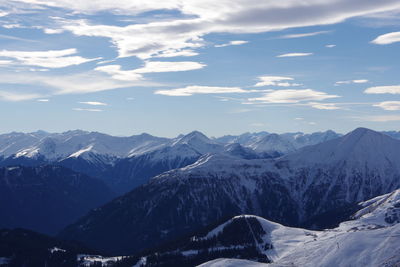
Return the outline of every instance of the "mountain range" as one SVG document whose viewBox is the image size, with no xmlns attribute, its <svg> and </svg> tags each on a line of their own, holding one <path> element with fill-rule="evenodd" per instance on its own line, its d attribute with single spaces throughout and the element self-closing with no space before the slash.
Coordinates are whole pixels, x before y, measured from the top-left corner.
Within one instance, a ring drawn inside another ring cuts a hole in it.
<svg viewBox="0 0 400 267">
<path fill-rule="evenodd" d="M 13 133 L 0 136 L 0 213 L 4 215 L 0 227 L 7 228 L 21 227 L 57 236 L 49 241 L 50 246 L 59 241 L 68 244 L 78 241 L 81 253 L 74 249 L 79 266 L 176 266 L 177 261 L 181 266 L 222 266 L 233 264 L 258 264 L 308 266 L 392 266 L 400 262 L 396 239 L 400 217 L 400 143 L 397 132 L 378 132 L 364 128 L 358 128 L 344 136 L 330 131 L 312 134 L 292 133 L 284 134 L 258 133 L 210 138 L 197 131 L 171 139 L 155 137 L 145 134 L 129 137 L 114 137 L 94 132 L 72 131 L 54 135 L 41 131 L 29 134 Z M 4 232 L 10 234 L 10 238 L 26 250 L 23 243 L 28 241 L 11 232 Z M 45 253 L 50 247 L 40 252 L 40 260 L 54 260 L 54 253 Z M 0 261 L 13 262 L 10 250 L 0 255 Z M 37 240 L 37 235 L 22 230 L 29 239 Z M 69 255 L 64 259 L 70 262 L 74 256 Z M 56 254 L 69 249 L 59 248 Z M 91 248 L 91 253 L 87 254 L 85 247 Z"/>
<path fill-rule="evenodd" d="M 139 254 L 122 256 L 113 256 L 101 255 L 96 251 L 88 249 L 76 242 L 64 241 L 21 229 L 0 231 L 0 263 L 9 264 L 6 266 L 19 266 L 23 264 L 31 266 L 104 266 L 112 267 L 139 266 L 158 266 L 162 267 L 177 266 L 187 267 L 196 265 L 204 267 L 239 266 L 263 267 L 288 266 L 397 266 L 400 261 L 400 251 L 397 243 L 400 232 L 400 189 L 357 204 L 357 210 L 337 227 L 319 231 L 288 227 L 253 215 L 241 215 L 233 217 L 219 223 L 214 223 L 203 228 L 196 232 Z"/>
<path fill-rule="evenodd" d="M 253 214 L 285 225 L 298 227 L 303 226 L 319 229 L 339 225 L 341 218 L 338 213 L 345 217 L 355 211 L 354 204 L 390 192 L 400 187 L 400 142 L 384 134 L 363 128 L 359 128 L 344 136 L 312 146 L 308 146 L 291 154 L 273 159 L 255 159 L 247 160 L 223 154 L 206 154 L 193 164 L 166 172 L 153 178 L 147 183 L 95 210 L 68 227 L 61 233 L 60 237 L 76 239 L 93 248 L 121 254 L 138 252 L 155 244 L 171 240 L 199 229 L 215 221 L 242 214 Z M 320 217 L 330 218 L 324 220 Z"/>
<path fill-rule="evenodd" d="M 279 156 L 285 153 L 292 152 L 300 147 L 321 142 L 340 136 L 332 131 L 309 134 L 298 133 L 290 134 L 269 134 L 265 132 L 218 138 L 209 138 L 198 131 L 194 131 L 186 135 L 181 135 L 175 138 L 163 138 L 144 134 L 127 137 L 117 137 L 95 132 L 88 132 L 76 130 L 62 133 L 49 133 L 42 131 L 30 133 L 12 133 L 0 135 L 0 166 L 19 165 L 36 166 L 46 164 L 60 165 L 102 180 L 114 191 L 119 194 L 123 194 L 140 185 L 145 183 L 152 177 L 166 171 L 190 165 L 207 153 L 223 153 L 246 158 L 269 158 Z"/>
</svg>

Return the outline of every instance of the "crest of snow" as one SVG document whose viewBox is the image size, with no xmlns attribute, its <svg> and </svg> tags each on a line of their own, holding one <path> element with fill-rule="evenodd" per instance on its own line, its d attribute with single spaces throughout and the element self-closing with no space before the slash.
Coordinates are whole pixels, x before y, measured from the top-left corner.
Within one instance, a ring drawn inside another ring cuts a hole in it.
<svg viewBox="0 0 400 267">
<path fill-rule="evenodd" d="M 269 264 L 261 263 L 248 260 L 220 258 L 198 265 L 198 267 L 266 267 L 270 266 Z"/>
<path fill-rule="evenodd" d="M 48 250 L 52 253 L 57 252 L 66 252 L 66 250 L 56 247 L 54 247 Z"/>
<path fill-rule="evenodd" d="M 90 255 L 82 254 L 78 254 L 77 256 L 77 260 L 81 265 L 79 266 L 93 266 L 93 264 L 97 263 L 101 263 L 101 266 L 107 266 L 108 264 L 112 264 L 124 258 L 124 256 L 110 257 L 105 257 L 97 255 Z"/>
<path fill-rule="evenodd" d="M 68 158 L 76 158 L 82 155 L 83 153 L 91 151 L 93 149 L 93 145 L 89 145 L 89 146 L 74 153 L 69 156 Z"/>
<path fill-rule="evenodd" d="M 33 148 L 28 148 L 20 151 L 15 154 L 16 159 L 17 158 L 21 157 L 25 157 L 32 158 L 38 155 L 39 153 L 39 148 L 35 147 L 31 147 Z"/>
<path fill-rule="evenodd" d="M 353 217 L 359 221 L 365 224 L 387 225 L 391 223 L 385 222 L 385 218 L 395 212 L 399 214 L 392 214 L 397 216 L 400 221 L 400 188 L 388 194 L 383 195 L 364 202 L 359 203 L 365 208 L 358 211 Z"/>
</svg>

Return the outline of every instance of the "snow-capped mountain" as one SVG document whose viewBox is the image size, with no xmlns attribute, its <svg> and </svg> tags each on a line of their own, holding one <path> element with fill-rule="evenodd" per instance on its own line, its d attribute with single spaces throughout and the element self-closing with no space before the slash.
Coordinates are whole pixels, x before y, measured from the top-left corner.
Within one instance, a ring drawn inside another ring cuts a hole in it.
<svg viewBox="0 0 400 267">
<path fill-rule="evenodd" d="M 360 128 L 340 138 L 304 148 L 293 154 L 276 159 L 258 159 L 246 160 L 224 154 L 207 154 L 202 156 L 194 163 L 185 167 L 169 171 L 155 177 L 148 183 L 94 211 L 63 231 L 62 237 L 75 238 L 97 248 L 121 253 L 141 250 L 155 243 L 172 239 L 205 226 L 216 220 L 241 214 L 254 214 L 286 225 L 299 226 L 314 218 L 324 215 L 339 223 L 338 219 L 331 215 L 336 211 L 344 209 L 351 213 L 351 206 L 373 197 L 390 192 L 400 187 L 400 142 L 386 135 L 370 130 Z M 313 226 L 319 228 L 328 226 L 321 223 Z"/>
<path fill-rule="evenodd" d="M 16 157 L 34 157 L 40 155 L 49 160 L 58 160 L 60 159 L 82 157 L 90 153 L 104 155 L 111 157 L 127 157 L 131 154 L 141 152 L 148 151 L 165 143 L 169 139 L 156 137 L 146 134 L 128 137 L 116 137 L 96 132 L 88 132 L 76 130 L 62 133 L 56 133 L 52 134 L 43 132 L 39 132 L 27 134 L 15 133 L 16 134 L 1 135 L 0 138 L 1 155 L 5 157 L 13 156 Z"/>
<path fill-rule="evenodd" d="M 112 199 L 114 195 L 108 187 L 101 181 L 72 171 L 60 166 L 17 167 L 6 167 L 0 168 L 0 214 L 2 214 L 0 222 L 0 228 L 10 228 L 21 227 L 49 234 L 54 234 L 67 225 L 86 213 L 91 209 L 101 205 Z"/>
<path fill-rule="evenodd" d="M 390 193 L 359 203 L 358 209 L 352 216 L 351 220 L 343 222 L 336 228 L 317 231 L 289 227 L 252 215 L 239 215 L 207 226 L 196 232 L 160 246 L 155 246 L 143 253 L 133 255 L 129 254 L 122 256 L 108 256 L 102 255 L 77 243 L 64 241 L 22 229 L 0 231 L 0 258 L 3 263 L 19 267 L 22 263 L 34 266 L 101 266 L 105 267 L 118 266 L 179 266 L 186 267 L 198 265 L 204 267 L 248 266 L 254 267 L 303 266 L 310 267 L 319 266 L 323 267 L 338 266 L 364 266 L 368 267 L 383 266 L 398 266 L 400 262 L 400 252 L 398 244 L 398 237 L 400 233 L 400 190 L 396 190 Z"/>
<path fill-rule="evenodd" d="M 302 147 L 313 145 L 333 139 L 340 137 L 341 135 L 330 130 L 325 132 L 318 132 L 310 134 L 306 134 L 301 132 L 280 134 L 264 132 L 254 133 L 247 133 L 237 136 L 225 136 L 215 139 L 217 142 L 230 144 L 233 143 L 238 143 L 244 146 L 252 149 L 260 153 L 278 154 L 280 155 L 295 151 Z"/>
<path fill-rule="evenodd" d="M 165 265 L 172 260 L 180 266 L 192 266 L 197 265 L 202 261 L 210 261 L 199 266 L 243 266 L 234 264 L 244 264 L 244 266 L 372 266 L 393 266 L 400 263 L 400 249 L 397 242 L 400 231 L 400 190 L 396 190 L 390 193 L 358 204 L 360 209 L 352 216 L 352 220 L 341 223 L 337 228 L 320 231 L 314 231 L 284 226 L 254 215 L 242 215 L 236 216 L 215 227 L 203 229 L 200 233 L 155 250 L 151 253 L 141 257 L 138 261 L 142 266 Z M 236 259 L 216 259 L 235 257 Z"/>
<path fill-rule="evenodd" d="M 327 131 L 325 132 L 318 132 L 310 134 L 305 134 L 300 132 L 296 133 L 274 134 L 270 134 L 260 137 L 256 141 L 245 144 L 247 146 L 258 152 L 277 153 L 281 154 L 286 154 L 297 150 L 303 147 L 317 144 L 340 137 L 341 135 L 336 133 L 332 131 Z"/>
</svg>

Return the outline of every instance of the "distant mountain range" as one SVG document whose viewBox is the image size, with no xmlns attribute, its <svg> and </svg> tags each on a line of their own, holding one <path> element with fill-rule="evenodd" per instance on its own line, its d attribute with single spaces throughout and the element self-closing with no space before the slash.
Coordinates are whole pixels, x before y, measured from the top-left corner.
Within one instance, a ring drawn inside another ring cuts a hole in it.
<svg viewBox="0 0 400 267">
<path fill-rule="evenodd" d="M 296 150 L 301 147 L 326 141 L 341 136 L 331 131 L 309 134 L 298 133 L 277 135 L 264 132 L 256 133 L 248 133 L 238 136 L 228 136 L 211 139 L 197 131 L 171 139 L 152 136 L 148 134 L 144 134 L 128 137 L 117 137 L 95 132 L 88 132 L 76 130 L 62 133 L 49 133 L 42 131 L 30 133 L 12 133 L 0 135 L 0 166 L 20 165 L 35 166 L 46 164 L 60 165 L 102 180 L 116 192 L 120 194 L 127 192 L 136 187 L 147 182 L 150 178 L 163 172 L 192 164 L 202 156 L 209 153 L 223 153 L 241 158 L 267 158 L 276 157 Z"/>
<path fill-rule="evenodd" d="M 354 213 L 354 205 L 361 201 L 390 192 L 400 187 L 400 142 L 384 134 L 363 128 L 359 128 L 344 136 L 311 146 L 304 147 L 296 152 L 274 159 L 255 159 L 247 160 L 223 154 L 206 154 L 194 163 L 185 167 L 169 171 L 155 177 L 148 183 L 133 190 L 127 194 L 90 213 L 63 231 L 60 237 L 77 239 L 94 248 L 101 249 L 115 253 L 132 253 L 148 248 L 155 244 L 173 239 L 201 228 L 217 220 L 242 214 L 254 214 L 290 226 L 307 226 L 317 229 L 335 226 L 348 214 Z M 321 220 L 321 216 L 326 217 L 330 220 Z"/>
</svg>

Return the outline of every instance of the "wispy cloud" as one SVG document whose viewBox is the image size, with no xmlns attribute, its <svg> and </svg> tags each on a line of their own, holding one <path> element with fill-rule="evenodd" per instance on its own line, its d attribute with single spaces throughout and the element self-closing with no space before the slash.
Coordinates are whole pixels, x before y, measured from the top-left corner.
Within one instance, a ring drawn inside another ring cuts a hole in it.
<svg viewBox="0 0 400 267">
<path fill-rule="evenodd" d="M 364 93 L 369 94 L 400 94 L 400 85 L 394 85 L 390 86 L 379 86 L 367 88 L 364 92 Z"/>
<path fill-rule="evenodd" d="M 94 101 L 86 101 L 84 102 L 80 102 L 78 103 L 83 104 L 95 106 L 107 106 L 108 104 L 106 103 Z"/>
<path fill-rule="evenodd" d="M 138 81 L 143 79 L 143 76 L 135 71 L 136 70 L 122 70 L 120 65 L 108 65 L 104 66 L 101 66 L 94 69 L 98 71 L 106 73 L 112 76 L 112 78 L 117 80 L 124 81 Z"/>
<path fill-rule="evenodd" d="M 223 44 L 215 45 L 215 47 L 220 47 L 233 46 L 242 45 L 248 43 L 248 41 L 240 40 L 234 40 L 236 41 L 231 41 L 227 43 Z"/>
<path fill-rule="evenodd" d="M 104 110 L 98 109 L 82 108 L 73 108 L 72 110 L 76 111 L 80 111 L 95 112 L 101 112 Z"/>
<path fill-rule="evenodd" d="M 155 91 L 155 95 L 156 94 L 171 96 L 190 96 L 196 94 L 215 94 L 236 93 L 246 93 L 247 91 L 241 88 L 237 87 L 222 87 L 202 86 L 186 86 L 188 87 L 174 89 L 166 90 L 159 90 Z"/>
<path fill-rule="evenodd" d="M 288 57 L 301 57 L 310 56 L 314 54 L 312 53 L 285 53 L 287 54 L 282 54 L 275 57 L 281 58 Z"/>
<path fill-rule="evenodd" d="M 400 101 L 383 101 L 385 102 L 381 102 L 373 105 L 376 107 L 382 108 L 382 109 L 390 111 L 396 111 L 400 110 Z"/>
<path fill-rule="evenodd" d="M 367 83 L 370 81 L 366 79 L 356 79 L 358 80 L 354 80 L 338 81 L 334 84 L 336 85 L 347 84 L 360 84 Z"/>
<path fill-rule="evenodd" d="M 175 49 L 170 49 L 172 50 L 167 50 L 162 52 L 155 56 L 156 57 L 161 58 L 180 57 L 188 57 L 197 56 L 199 53 L 191 49 L 181 49 L 183 50 Z"/>
<path fill-rule="evenodd" d="M 17 37 L 9 35 L 0 34 L 0 39 L 6 39 L 18 41 L 29 42 L 38 42 L 35 40 L 29 39 Z"/>
<path fill-rule="evenodd" d="M 48 102 L 51 100 L 47 99 L 38 99 L 35 101 L 42 102 Z"/>
<path fill-rule="evenodd" d="M 98 58 L 86 58 L 79 56 L 71 56 L 77 53 L 77 51 L 74 47 L 70 49 L 59 50 L 37 51 L 18 51 L 0 50 L 0 57 L 11 58 L 15 59 L 15 64 L 20 64 L 24 65 L 37 66 L 48 68 L 61 68 L 74 65 L 80 65 L 80 64 L 100 59 Z"/>
<path fill-rule="evenodd" d="M 334 103 L 321 103 L 315 102 L 311 102 L 306 105 L 308 105 L 313 108 L 323 110 L 335 110 L 342 109 Z"/>
<path fill-rule="evenodd" d="M 331 95 L 324 92 L 312 90 L 313 89 L 298 89 L 300 90 L 292 89 L 285 90 L 273 90 L 264 94 L 263 96 L 255 98 L 250 98 L 247 100 L 252 101 L 266 103 L 298 103 L 306 101 L 319 101 L 327 99 L 340 97 L 337 95 Z"/>
<path fill-rule="evenodd" d="M 144 67 L 133 70 L 137 73 L 144 73 L 165 72 L 174 72 L 187 71 L 200 69 L 205 67 L 207 65 L 202 63 L 190 61 L 173 62 L 155 61 L 146 61 Z"/>
<path fill-rule="evenodd" d="M 400 32 L 393 32 L 385 34 L 379 36 L 375 39 L 371 41 L 371 43 L 381 45 L 385 45 L 394 43 L 399 42 L 400 42 Z"/>
<path fill-rule="evenodd" d="M 294 83 L 286 82 L 289 81 L 295 80 L 294 79 L 290 77 L 278 76 L 259 76 L 258 79 L 260 81 L 253 86 L 259 87 L 266 86 L 279 86 L 284 87 L 295 86 L 299 86 L 302 84 Z"/>
<path fill-rule="evenodd" d="M 304 33 L 292 34 L 288 34 L 277 37 L 280 39 L 286 39 L 301 38 L 315 36 L 329 33 L 332 31 L 319 31 L 315 32 Z"/>
<path fill-rule="evenodd" d="M 112 78 L 95 71 L 90 71 L 77 74 L 65 75 L 44 75 L 41 73 L 25 73 L 23 76 L 19 73 L 14 73 L 8 74 L 4 73 L 0 73 L 0 81 L 3 88 L 7 88 L 7 90 L 2 90 L 9 93 L 3 95 L 0 99 L 12 101 L 21 101 L 31 99 L 42 98 L 54 95 L 75 94 L 81 94 L 98 92 L 108 90 L 114 90 L 120 88 L 124 88 L 138 86 L 160 86 L 160 84 L 158 83 L 146 81 L 124 81 L 116 80 Z M 14 88 L 20 85 L 24 85 L 25 88 L 30 88 L 25 90 L 19 89 L 20 94 L 10 93 L 16 90 Z M 35 89 L 35 94 L 30 91 L 31 88 Z"/>
<path fill-rule="evenodd" d="M 189 61 L 174 62 L 156 61 L 146 61 L 143 67 L 131 70 L 122 70 L 121 65 L 112 65 L 100 66 L 94 69 L 100 71 L 106 73 L 110 75 L 115 79 L 125 81 L 135 81 L 143 79 L 142 74 L 147 73 L 171 72 L 175 72 L 195 70 L 200 69 L 205 67 L 207 65 L 202 63 Z"/>
<path fill-rule="evenodd" d="M 334 44 L 328 44 L 324 46 L 327 48 L 333 48 L 337 46 Z"/>
<path fill-rule="evenodd" d="M 250 126 L 255 127 L 263 127 L 266 125 L 263 123 L 259 123 L 255 122 L 257 123 L 251 123 Z"/>
<path fill-rule="evenodd" d="M 375 116 L 369 116 L 359 117 L 355 117 L 353 118 L 359 121 L 363 121 L 378 122 L 387 122 L 400 121 L 400 115 L 379 115 Z"/>
<path fill-rule="evenodd" d="M 349 18 L 363 16 L 374 13 L 394 10 L 399 7 L 398 1 L 389 0 L 384 3 L 370 0 L 366 4 L 365 0 L 329 0 L 325 1 L 313 0 L 307 1 L 307 9 L 302 1 L 290 1 L 283 5 L 266 1 L 258 2 L 256 6 L 242 0 L 222 0 L 217 3 L 210 1 L 162 1 L 149 0 L 145 3 L 134 1 L 96 1 L 96 4 L 87 4 L 86 1 L 74 2 L 61 0 L 53 1 L 40 1 L 40 4 L 70 9 L 76 13 L 93 13 L 103 11 L 133 15 L 146 11 L 163 10 L 174 10 L 183 15 L 174 17 L 169 20 L 154 21 L 147 23 L 138 23 L 125 26 L 98 25 L 92 24 L 85 20 L 64 20 L 59 22 L 61 28 L 80 36 L 106 37 L 110 39 L 117 49 L 120 57 L 135 56 L 142 59 L 146 59 L 157 56 L 171 50 L 180 51 L 186 49 L 195 49 L 206 45 L 202 37 L 208 34 L 215 33 L 258 33 L 293 28 L 339 23 Z"/>
<path fill-rule="evenodd" d="M 0 91 L 0 100 L 6 101 L 10 101 L 12 102 L 29 100 L 37 98 L 39 98 L 41 95 L 33 93 L 18 93 L 6 91 Z"/>
</svg>

